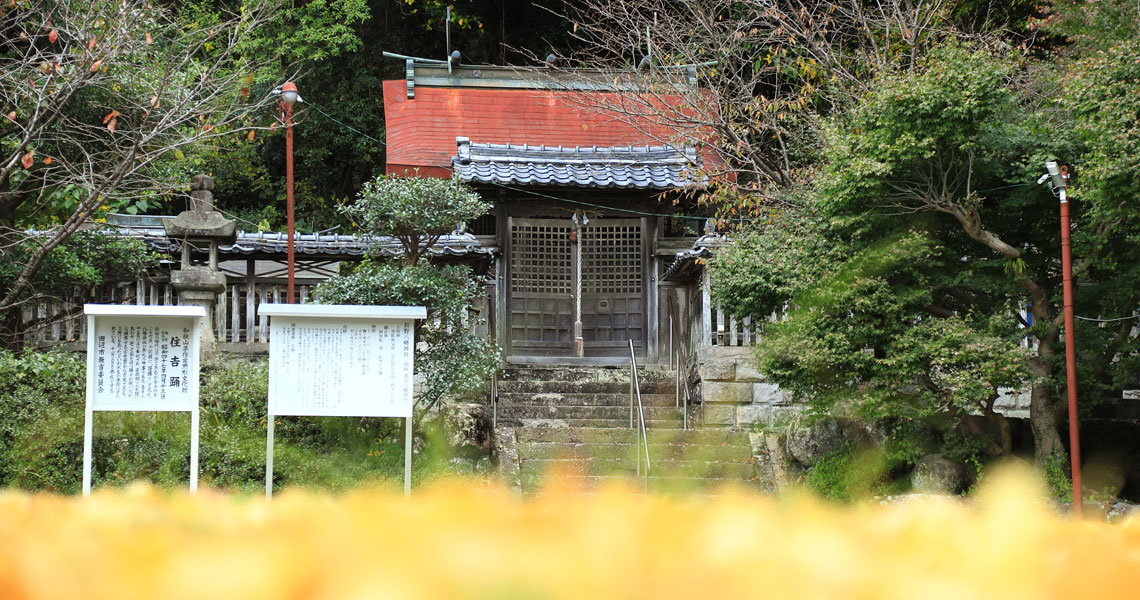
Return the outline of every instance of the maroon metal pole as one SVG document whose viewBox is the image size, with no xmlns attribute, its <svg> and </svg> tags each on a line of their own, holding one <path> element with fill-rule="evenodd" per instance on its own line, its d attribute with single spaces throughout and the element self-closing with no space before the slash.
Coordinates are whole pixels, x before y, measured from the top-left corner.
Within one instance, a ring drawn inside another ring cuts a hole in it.
<svg viewBox="0 0 1140 600">
<path fill-rule="evenodd" d="M 286 153 L 287 232 L 288 237 L 287 244 L 287 303 L 294 304 L 294 193 L 293 170 L 293 137 L 292 104 L 283 102 L 285 119 Z"/>
<path fill-rule="evenodd" d="M 1070 208 L 1065 189 L 1060 190 L 1061 239 L 1062 252 L 1064 317 L 1069 424 L 1073 503 L 1074 514 L 1080 517 L 1083 511 L 1080 449 L 1078 423 L 1075 336 L 1074 300 L 1070 220 Z"/>
</svg>

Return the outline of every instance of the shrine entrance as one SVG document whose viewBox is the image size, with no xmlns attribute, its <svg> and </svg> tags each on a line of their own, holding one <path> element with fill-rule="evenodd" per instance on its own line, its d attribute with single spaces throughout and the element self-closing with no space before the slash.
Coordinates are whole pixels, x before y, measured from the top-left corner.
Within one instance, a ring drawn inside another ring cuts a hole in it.
<svg viewBox="0 0 1140 600">
<path fill-rule="evenodd" d="M 576 226 L 570 219 L 512 218 L 508 219 L 509 238 L 508 283 L 508 325 L 510 354 L 522 356 L 573 357 L 575 349 L 574 325 L 580 311 L 584 357 L 627 357 L 629 339 L 633 340 L 636 354 L 644 356 L 646 348 L 646 224 L 644 219 L 592 218 L 588 224 Z M 576 229 L 576 241 L 571 238 Z"/>
</svg>

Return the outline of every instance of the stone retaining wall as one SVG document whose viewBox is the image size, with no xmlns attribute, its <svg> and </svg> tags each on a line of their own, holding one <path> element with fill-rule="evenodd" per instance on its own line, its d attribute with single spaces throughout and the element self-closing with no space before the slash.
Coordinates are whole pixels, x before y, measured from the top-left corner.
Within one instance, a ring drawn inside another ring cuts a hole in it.
<svg viewBox="0 0 1140 600">
<path fill-rule="evenodd" d="M 768 425 L 789 421 L 802 412 L 803 408 L 792 403 L 790 394 L 780 389 L 756 369 L 753 354 L 754 347 L 740 346 L 711 346 L 700 349 L 697 356 L 701 390 L 700 422 L 707 427 L 739 427 L 744 428 L 757 423 Z"/>
<path fill-rule="evenodd" d="M 754 347 L 742 346 L 710 346 L 699 349 L 697 356 L 702 402 L 699 411 L 699 423 L 709 427 L 731 427 L 746 428 L 754 424 L 772 425 L 788 422 L 804 411 L 805 407 L 793 403 L 790 393 L 782 390 L 756 369 L 754 357 Z M 1010 418 L 1029 418 L 1030 395 L 1028 391 L 1018 393 L 1010 390 L 1004 390 L 995 404 L 996 411 Z"/>
</svg>

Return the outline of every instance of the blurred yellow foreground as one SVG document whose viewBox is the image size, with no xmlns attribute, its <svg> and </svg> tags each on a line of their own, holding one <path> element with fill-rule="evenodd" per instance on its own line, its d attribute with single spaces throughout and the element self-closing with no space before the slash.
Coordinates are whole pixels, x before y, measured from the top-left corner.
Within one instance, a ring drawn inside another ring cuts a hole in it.
<svg viewBox="0 0 1140 600">
<path fill-rule="evenodd" d="M 553 486 L 545 496 L 521 502 L 503 491 L 451 483 L 420 490 L 410 500 L 384 491 L 361 491 L 337 497 L 288 491 L 271 501 L 206 492 L 193 497 L 136 487 L 123 492 L 99 491 L 91 499 L 0 492 L 0 599 L 191 598 L 197 599 L 372 598 L 674 598 L 919 599 L 1140 598 L 1140 519 L 1114 525 L 1057 517 L 1028 476 L 997 476 L 969 507 L 950 499 L 845 509 L 823 505 L 804 497 L 774 499 L 728 490 L 716 497 L 642 497 L 617 488 L 586 496 Z"/>
</svg>

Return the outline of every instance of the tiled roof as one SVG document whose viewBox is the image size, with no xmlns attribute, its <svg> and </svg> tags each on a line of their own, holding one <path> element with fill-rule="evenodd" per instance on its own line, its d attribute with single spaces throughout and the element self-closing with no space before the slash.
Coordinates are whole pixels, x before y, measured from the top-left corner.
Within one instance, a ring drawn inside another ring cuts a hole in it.
<svg viewBox="0 0 1140 600">
<path fill-rule="evenodd" d="M 294 239 L 294 249 L 297 254 L 350 257 L 363 256 L 370 250 L 375 250 L 380 256 L 393 257 L 402 254 L 402 248 L 398 241 L 389 237 L 368 238 L 359 236 L 333 234 L 329 235 L 297 233 Z M 224 244 L 219 246 L 220 253 L 230 255 L 287 254 L 288 236 L 280 232 L 238 232 L 235 244 Z M 476 237 L 468 233 L 444 235 L 428 250 L 431 256 L 442 256 L 493 255 L 497 249 L 482 246 Z M 158 252 L 176 253 L 182 251 L 179 239 L 169 238 L 161 227 L 120 227 L 111 232 L 123 236 L 139 239 Z"/>
<path fill-rule="evenodd" d="M 715 233 L 709 233 L 698 238 L 690 249 L 676 253 L 674 260 L 665 270 L 662 276 L 662 280 L 677 280 L 686 278 L 698 259 L 706 259 L 712 256 L 716 250 L 732 243 L 731 238 Z"/>
<path fill-rule="evenodd" d="M 457 137 L 457 154 L 451 160 L 453 169 L 463 182 L 508 185 L 543 185 L 638 189 L 667 189 L 701 187 L 708 183 L 695 150 L 691 147 L 681 150 L 666 146 L 582 147 L 544 146 L 475 143 L 464 137 Z"/>
</svg>

